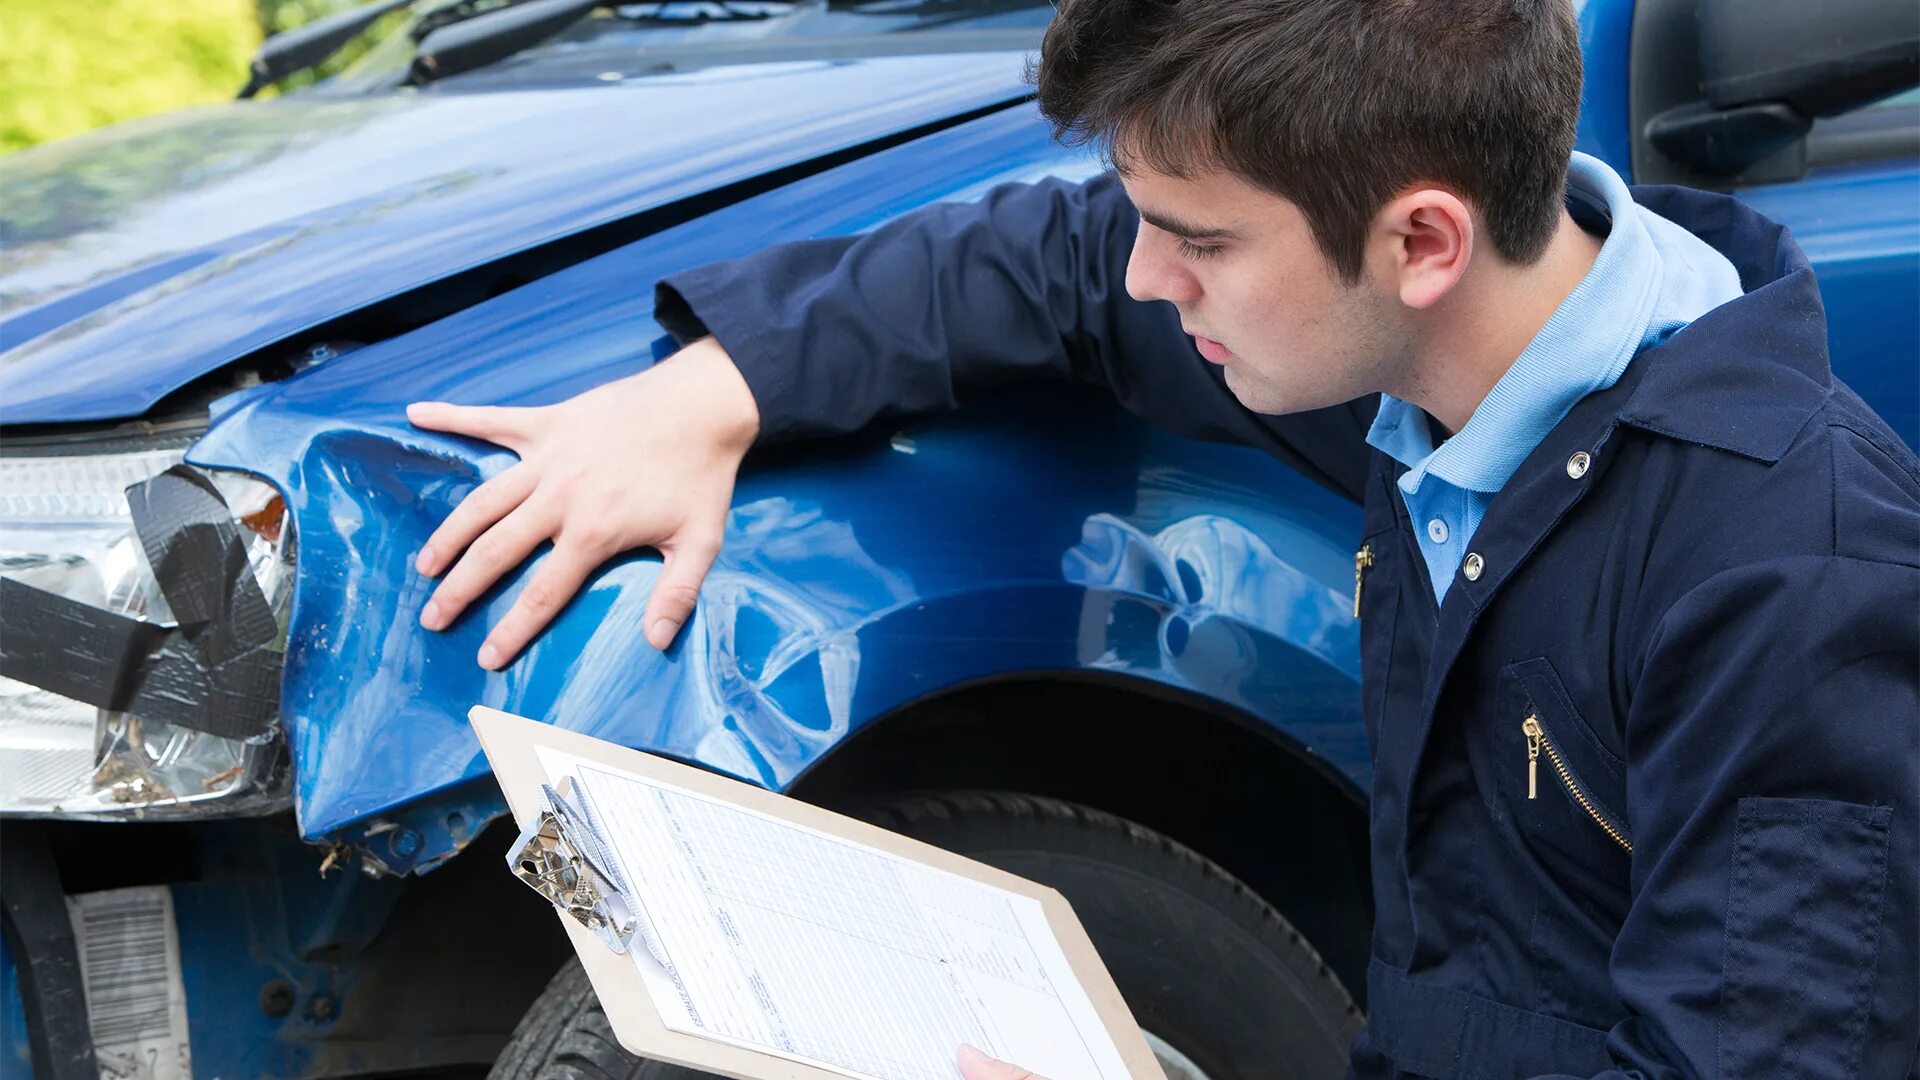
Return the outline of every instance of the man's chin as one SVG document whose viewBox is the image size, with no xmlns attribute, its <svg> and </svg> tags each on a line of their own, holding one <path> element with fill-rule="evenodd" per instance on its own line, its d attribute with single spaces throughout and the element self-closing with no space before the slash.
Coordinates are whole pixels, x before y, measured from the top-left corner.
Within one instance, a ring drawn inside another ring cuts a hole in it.
<svg viewBox="0 0 1920 1080">
<path fill-rule="evenodd" d="M 1251 375 L 1239 364 L 1230 364 L 1224 368 L 1223 375 L 1226 386 L 1243 405 L 1251 411 L 1265 415 L 1281 415 L 1321 407 L 1318 402 L 1303 403 L 1299 395 L 1288 393 L 1266 381 Z"/>
<path fill-rule="evenodd" d="M 1257 414 L 1275 416 L 1306 412 L 1344 404 L 1348 401 L 1365 395 L 1368 391 L 1357 392 L 1350 397 L 1330 398 L 1322 388 L 1315 388 L 1318 392 L 1290 391 L 1260 380 L 1248 378 L 1236 368 L 1230 367 L 1225 371 L 1225 380 L 1229 389 L 1246 408 Z"/>
</svg>

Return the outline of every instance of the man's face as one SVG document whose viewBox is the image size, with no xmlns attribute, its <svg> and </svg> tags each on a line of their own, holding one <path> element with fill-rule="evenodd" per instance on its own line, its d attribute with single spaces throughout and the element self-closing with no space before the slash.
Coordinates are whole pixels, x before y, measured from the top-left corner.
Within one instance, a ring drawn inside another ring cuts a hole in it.
<svg viewBox="0 0 1920 1080">
<path fill-rule="evenodd" d="M 1376 283 L 1371 267 L 1358 284 L 1347 286 L 1317 245 L 1305 217 L 1294 204 L 1221 170 L 1180 179 L 1141 168 L 1128 171 L 1122 180 L 1142 219 L 1127 271 L 1127 289 L 1135 299 L 1171 301 L 1202 356 L 1224 367 L 1226 385 L 1247 408 L 1266 414 L 1290 413 L 1328 406 L 1400 384 L 1412 352 L 1396 294 Z"/>
</svg>

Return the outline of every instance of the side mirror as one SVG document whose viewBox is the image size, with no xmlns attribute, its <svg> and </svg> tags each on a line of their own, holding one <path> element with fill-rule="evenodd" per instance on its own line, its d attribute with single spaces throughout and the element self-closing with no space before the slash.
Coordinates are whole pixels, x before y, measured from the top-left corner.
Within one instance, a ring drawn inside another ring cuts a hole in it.
<svg viewBox="0 0 1920 1080">
<path fill-rule="evenodd" d="M 1872 102 L 1920 82 L 1920 10 L 1899 0 L 1700 0 L 1701 83 L 1708 103 L 1727 110 L 1765 102 L 1781 102 L 1809 117 L 1827 117 Z"/>
<path fill-rule="evenodd" d="M 1920 19 L 1904 0 L 1698 0 L 1695 95 L 1691 99 L 1661 110 L 1646 122 L 1645 134 L 1655 150 L 1689 168 L 1711 176 L 1732 177 L 1794 143 L 1807 133 L 1816 118 L 1836 115 L 1920 83 Z"/>
</svg>

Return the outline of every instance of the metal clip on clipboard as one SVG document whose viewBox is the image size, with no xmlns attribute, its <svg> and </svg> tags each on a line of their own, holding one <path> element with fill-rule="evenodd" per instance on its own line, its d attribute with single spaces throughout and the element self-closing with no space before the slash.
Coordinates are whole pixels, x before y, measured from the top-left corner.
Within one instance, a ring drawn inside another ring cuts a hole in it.
<svg viewBox="0 0 1920 1080">
<path fill-rule="evenodd" d="M 640 925 L 628 889 L 595 826 L 583 800 L 577 806 L 570 797 L 576 794 L 572 776 L 562 779 L 559 790 L 542 784 L 543 807 L 531 825 L 520 834 L 507 859 L 514 875 L 598 937 L 611 950 L 625 955 Z"/>
</svg>

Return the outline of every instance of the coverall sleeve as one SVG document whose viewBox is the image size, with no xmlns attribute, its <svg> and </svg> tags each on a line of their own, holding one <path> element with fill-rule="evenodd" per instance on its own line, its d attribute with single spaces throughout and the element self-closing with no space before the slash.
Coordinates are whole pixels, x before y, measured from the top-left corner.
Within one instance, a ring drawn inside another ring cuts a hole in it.
<svg viewBox="0 0 1920 1080">
<path fill-rule="evenodd" d="M 966 390 L 1029 380 L 1077 380 L 1108 388 L 1124 407 L 1182 435 L 1252 444 L 1280 456 L 1317 481 L 1356 500 L 1361 496 L 1369 454 L 1364 438 L 1378 399 L 1283 417 L 1257 415 L 1238 403 L 1217 367 L 1200 358 L 1171 303 L 1135 301 L 1125 293 L 1126 266 L 1139 218 L 1117 180 L 1109 173 L 1079 185 L 1056 180 L 997 187 L 976 203 L 937 204 L 906 215 L 866 235 L 800 241 L 667 277 L 657 286 L 656 317 L 682 344 L 711 332 L 734 359 L 761 409 L 762 442 L 849 433 L 882 416 L 952 410 Z"/>
<path fill-rule="evenodd" d="M 1920 1044 L 1920 902 L 1920 568 L 1830 555 L 1778 559 L 1722 572 L 1686 593 L 1659 623 L 1645 651 L 1627 727 L 1629 824 L 1634 844 L 1630 909 L 1611 956 L 1611 982 L 1631 1016 L 1609 1033 L 1616 1078 L 1775 1077 L 1832 1078 L 1909 1076 Z"/>
</svg>

